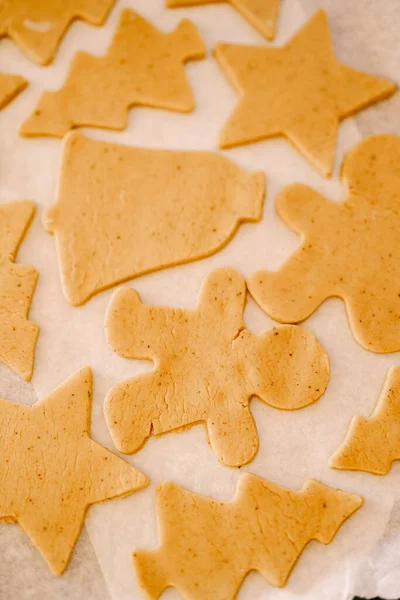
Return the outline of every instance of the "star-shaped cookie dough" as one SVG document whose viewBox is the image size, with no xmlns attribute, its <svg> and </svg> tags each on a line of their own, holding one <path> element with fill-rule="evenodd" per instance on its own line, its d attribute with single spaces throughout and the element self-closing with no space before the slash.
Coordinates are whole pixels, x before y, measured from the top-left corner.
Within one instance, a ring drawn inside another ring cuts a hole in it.
<svg viewBox="0 0 400 600">
<path fill-rule="evenodd" d="M 220 133 L 219 143 L 222 149 L 277 136 L 285 136 L 314 166 L 323 176 L 329 176 L 332 170 L 339 121 L 365 107 L 392 94 L 396 88 L 392 82 L 360 72 L 345 66 L 336 60 L 330 36 L 326 14 L 321 9 L 304 25 L 283 48 L 275 48 L 225 44 L 216 44 L 214 55 L 227 76 L 240 94 L 239 102 Z"/>
<path fill-rule="evenodd" d="M 243 580 L 251 570 L 257 570 L 270 584 L 280 587 L 284 586 L 301 553 L 308 542 L 314 539 L 324 544 L 330 543 L 343 523 L 362 506 L 363 500 L 360 496 L 329 487 L 315 480 L 308 480 L 300 490 L 290 490 L 247 473 L 240 478 L 236 497 L 230 502 L 220 502 L 208 497 L 201 496 L 171 483 L 163 483 L 157 490 L 157 512 L 160 528 L 161 546 L 154 550 L 139 550 L 134 553 L 134 562 L 140 585 L 149 600 L 157 600 L 166 587 L 174 586 L 186 600 L 234 600 Z"/>
<path fill-rule="evenodd" d="M 228 2 L 254 27 L 265 37 L 270 40 L 274 38 L 275 34 L 275 27 L 278 16 L 280 0 L 166 0 L 166 7 L 173 8 L 223 2 Z"/>
<path fill-rule="evenodd" d="M 0 4 L 0 37 L 9 36 L 29 59 L 41 65 L 45 65 L 51 61 L 62 37 L 68 27 L 75 18 L 80 18 L 94 25 L 101 25 L 104 21 L 115 0 L 3 0 Z"/>
<path fill-rule="evenodd" d="M 31 407 L 0 399 L 0 520 L 17 522 L 45 558 L 54 574 L 60 575 L 66 567 L 82 526 L 88 505 L 109 499 L 126 495 L 145 487 L 148 482 L 146 477 L 127 463 L 89 438 L 92 394 L 92 370 L 86 366 L 59 386 L 46 398 Z"/>
<path fill-rule="evenodd" d="M 27 85 L 27 81 L 23 77 L 16 75 L 12 75 L 8 74 L 0 73 L 0 109 L 4 108 L 7 104 L 13 100 Z"/>
</svg>

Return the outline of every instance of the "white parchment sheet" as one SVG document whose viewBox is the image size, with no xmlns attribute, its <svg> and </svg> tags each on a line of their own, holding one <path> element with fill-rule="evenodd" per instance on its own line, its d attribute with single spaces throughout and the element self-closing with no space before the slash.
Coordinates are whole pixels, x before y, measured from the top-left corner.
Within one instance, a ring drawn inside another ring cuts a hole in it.
<svg viewBox="0 0 400 600">
<path fill-rule="evenodd" d="M 155 484 L 170 479 L 197 492 L 223 499 L 231 499 L 241 472 L 250 471 L 284 486 L 299 488 L 307 477 L 317 478 L 327 484 L 364 495 L 365 505 L 342 528 L 329 547 L 313 542 L 306 548 L 285 589 L 276 590 L 255 572 L 247 578 L 238 596 L 239 600 L 349 600 L 354 595 L 400 597 L 400 465 L 395 465 L 386 477 L 330 470 L 326 461 L 341 442 L 353 414 L 368 415 L 376 402 L 387 368 L 400 363 L 399 354 L 378 355 L 365 352 L 351 336 L 342 301 L 330 299 L 305 324 L 325 346 L 330 359 L 331 379 L 326 393 L 317 404 L 297 412 L 279 412 L 253 399 L 252 406 L 260 438 L 260 450 L 254 461 L 239 471 L 220 466 L 207 444 L 205 430 L 200 425 L 187 432 L 150 440 L 138 454 L 125 458 L 148 475 L 152 483 L 148 489 L 124 499 L 109 502 L 91 508 L 68 570 L 62 578 L 52 577 L 43 559 L 16 525 L 0 525 L 0 600 L 28 599 L 137 600 L 141 597 L 131 564 L 131 551 L 136 547 L 151 547 L 158 544 L 154 504 Z M 123 6 L 135 9 L 162 30 L 171 31 L 184 16 L 195 22 L 209 50 L 206 60 L 187 63 L 186 72 L 194 91 L 197 109 L 189 115 L 150 109 L 133 109 L 125 132 L 89 129 L 83 131 L 92 138 L 145 147 L 216 150 L 216 134 L 236 103 L 236 95 L 211 56 L 211 49 L 217 41 L 258 44 L 266 42 L 230 6 L 223 4 L 177 10 L 165 10 L 163 0 L 123 0 L 117 3 L 104 27 L 98 28 L 77 21 L 66 34 L 53 64 L 45 68 L 31 64 L 8 39 L 0 41 L 0 72 L 21 73 L 31 82 L 28 88 L 0 114 L 0 202 L 31 198 L 37 203 L 38 213 L 17 259 L 37 267 L 40 277 L 30 316 L 41 328 L 32 384 L 25 384 L 7 368 L 0 366 L 0 396 L 14 401 L 32 403 L 49 393 L 54 387 L 85 364 L 94 369 L 93 438 L 113 450 L 102 412 L 103 398 L 111 386 L 122 379 L 152 368 L 150 363 L 119 358 L 106 345 L 103 326 L 105 310 L 114 290 L 99 294 L 81 308 L 71 308 L 62 296 L 54 239 L 44 231 L 39 220 L 44 209 L 55 202 L 62 141 L 50 138 L 25 139 L 18 136 L 18 126 L 33 109 L 42 89 L 56 89 L 63 83 L 70 60 L 79 48 L 100 56 L 109 44 Z M 233 266 L 245 276 L 260 268 L 276 269 L 300 241 L 275 214 L 274 201 L 279 188 L 293 182 L 305 182 L 335 201 L 343 194 L 338 175 L 343 154 L 368 133 L 400 132 L 400 95 L 345 122 L 340 126 L 335 173 L 331 180 L 323 180 L 285 140 L 271 140 L 227 151 L 226 155 L 247 170 L 266 170 L 268 187 L 263 221 L 242 226 L 227 248 L 205 260 L 152 274 L 127 283 L 139 291 L 144 302 L 180 307 L 194 307 L 203 277 L 214 267 Z M 400 0 L 283 0 L 275 44 L 280 45 L 321 5 L 327 8 L 338 57 L 351 66 L 396 80 L 400 78 Z M 245 312 L 246 325 L 255 333 L 274 325 L 250 299 Z M 168 589 L 163 599 L 180 598 L 178 593 Z"/>
</svg>

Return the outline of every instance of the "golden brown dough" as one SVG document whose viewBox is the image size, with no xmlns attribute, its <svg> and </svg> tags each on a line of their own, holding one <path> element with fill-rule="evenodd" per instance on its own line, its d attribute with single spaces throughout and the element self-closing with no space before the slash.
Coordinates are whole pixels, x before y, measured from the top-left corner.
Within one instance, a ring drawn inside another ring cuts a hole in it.
<svg viewBox="0 0 400 600">
<path fill-rule="evenodd" d="M 7 104 L 13 100 L 27 85 L 27 81 L 22 77 L 17 75 L 13 75 L 2 73 L 0 73 L 0 109 L 4 108 Z"/>
</svg>

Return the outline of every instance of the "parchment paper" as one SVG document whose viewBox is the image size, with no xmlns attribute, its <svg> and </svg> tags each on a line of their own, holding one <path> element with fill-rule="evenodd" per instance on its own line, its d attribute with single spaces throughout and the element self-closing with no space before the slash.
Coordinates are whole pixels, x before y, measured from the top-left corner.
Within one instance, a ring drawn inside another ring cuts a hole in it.
<svg viewBox="0 0 400 600">
<path fill-rule="evenodd" d="M 260 451 L 253 462 L 239 471 L 220 466 L 207 444 L 205 430 L 200 425 L 187 432 L 150 440 L 138 454 L 125 458 L 148 475 L 153 484 L 145 491 L 91 508 L 70 565 L 63 578 L 52 577 L 43 559 L 16 525 L 0 525 L 0 599 L 33 599 L 136 600 L 141 598 L 129 557 L 135 547 L 154 547 L 158 542 L 154 505 L 155 484 L 170 479 L 197 492 L 230 500 L 241 472 L 249 471 L 283 485 L 298 489 L 308 477 L 318 478 L 327 484 L 364 495 L 366 505 L 346 523 L 329 547 L 313 541 L 302 555 L 285 589 L 276 590 L 257 574 L 250 574 L 237 597 L 241 600 L 350 600 L 356 593 L 366 597 L 380 594 L 392 599 L 400 596 L 400 506 L 400 465 L 395 465 L 386 477 L 330 470 L 326 461 L 341 442 L 353 414 L 369 415 L 375 403 L 387 368 L 400 363 L 399 354 L 379 355 L 366 352 L 352 339 L 341 300 L 329 300 L 304 324 L 317 336 L 329 354 L 332 375 L 326 394 L 313 406 L 292 413 L 277 411 L 253 399 L 252 406 L 260 437 Z M 19 262 L 33 264 L 41 273 L 30 316 L 41 326 L 33 382 L 27 385 L 5 367 L 0 366 L 0 396 L 19 402 L 33 403 L 86 363 L 93 368 L 95 378 L 92 437 L 113 450 L 102 412 L 103 399 L 109 388 L 120 380 L 151 368 L 151 363 L 123 359 L 112 353 L 105 342 L 103 320 L 113 289 L 98 295 L 81 308 L 71 308 L 62 295 L 54 241 L 41 227 L 40 218 L 43 208 L 55 203 L 61 141 L 49 138 L 25 139 L 18 137 L 18 125 L 33 110 L 41 89 L 57 89 L 63 81 L 72 56 L 80 48 L 100 56 L 110 41 L 123 5 L 133 7 L 162 30 L 169 31 L 185 16 L 195 21 L 210 51 L 206 60 L 188 63 L 186 70 L 196 98 L 196 111 L 189 115 L 149 109 L 133 109 L 126 132 L 88 129 L 83 133 L 97 139 L 147 147 L 215 150 L 218 131 L 236 103 L 236 95 L 210 54 L 215 41 L 262 44 L 266 42 L 230 7 L 224 4 L 177 10 L 165 10 L 162 0 L 123 0 L 117 4 L 103 29 L 76 22 L 67 33 L 53 64 L 45 69 L 29 63 L 9 40 L 0 41 L 0 71 L 23 74 L 30 82 L 28 89 L 0 113 L 0 201 L 33 199 L 39 212 L 18 256 Z M 400 132 L 400 95 L 345 122 L 340 127 L 334 178 L 324 181 L 285 140 L 271 140 L 231 150 L 224 154 L 246 169 L 267 171 L 268 191 L 263 220 L 260 224 L 242 226 L 232 242 L 221 252 L 205 260 L 142 277 L 127 284 L 137 289 L 145 302 L 180 307 L 194 307 L 203 277 L 213 268 L 226 265 L 235 267 L 246 276 L 258 268 L 276 269 L 300 241 L 274 213 L 274 198 L 283 185 L 297 181 L 313 186 L 330 199 L 339 200 L 343 195 L 338 176 L 342 155 L 367 133 Z M 400 57 L 400 2 L 396 0 L 283 0 L 275 44 L 281 45 L 319 5 L 328 9 L 337 56 L 351 66 L 397 80 Z M 255 333 L 274 325 L 250 299 L 245 314 L 246 324 Z M 168 589 L 164 599 L 180 598 L 178 593 Z"/>
</svg>

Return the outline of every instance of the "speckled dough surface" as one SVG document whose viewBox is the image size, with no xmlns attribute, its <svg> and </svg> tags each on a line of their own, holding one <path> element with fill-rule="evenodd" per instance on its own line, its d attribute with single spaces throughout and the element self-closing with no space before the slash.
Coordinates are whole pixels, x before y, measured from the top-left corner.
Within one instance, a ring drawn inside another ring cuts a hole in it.
<svg viewBox="0 0 400 600">
<path fill-rule="evenodd" d="M 302 27 L 283 48 L 226 44 L 218 43 L 213 52 L 223 70 L 240 95 L 239 102 L 220 133 L 219 142 L 222 149 L 259 140 L 283 135 L 304 155 L 319 172 L 325 176 L 330 175 L 334 159 L 337 131 L 340 120 L 367 106 L 392 94 L 396 89 L 393 83 L 352 69 L 339 63 L 335 57 L 325 12 L 321 9 Z"/>
<path fill-rule="evenodd" d="M 0 109 L 4 108 L 7 104 L 13 100 L 26 86 L 28 82 L 22 77 L 17 75 L 13 75 L 2 73 L 0 73 Z"/>
<path fill-rule="evenodd" d="M 224 1 L 228 2 L 254 27 L 265 37 L 270 40 L 274 38 L 276 23 L 278 16 L 280 0 L 165 0 L 167 7 L 172 8 L 188 6 L 195 6 L 203 4 L 219 3 Z"/>
<path fill-rule="evenodd" d="M 0 37 L 9 36 L 27 57 L 38 64 L 45 65 L 51 61 L 55 53 L 61 38 L 72 21 L 77 17 L 95 25 L 101 25 L 105 19 L 115 0 L 2 0 L 0 10 Z"/>
<path fill-rule="evenodd" d="M 217 153 L 192 151 L 175 151 L 143 149 L 90 140 L 72 131 L 65 139 L 57 204 L 45 212 L 44 221 L 46 229 L 55 234 L 65 297 L 71 304 L 78 305 L 87 301 L 92 295 L 113 285 L 144 273 L 205 257 L 217 251 L 231 239 L 242 221 L 260 221 L 265 190 L 265 173 L 244 173 L 233 163 Z"/>
<path fill-rule="evenodd" d="M 141 105 L 184 112 L 188 112 L 194 109 L 194 98 L 185 76 L 183 63 L 188 60 L 204 58 L 205 47 L 194 25 L 188 20 L 182 21 L 172 33 L 166 34 L 159 31 L 133 11 L 127 9 L 122 12 L 116 34 L 105 56 L 97 57 L 84 52 L 78 52 L 73 59 L 68 76 L 62 88 L 54 92 L 47 91 L 42 94 L 35 109 L 21 127 L 21 134 L 30 136 L 49 135 L 61 137 L 74 126 L 89 126 L 122 129 L 126 127 L 129 107 Z"/>
<path fill-rule="evenodd" d="M 329 296 L 338 296 L 345 301 L 351 329 L 357 341 L 366 349 L 382 353 L 400 350 L 400 246 L 398 242 L 398 233 L 400 229 L 400 137 L 391 134 L 366 138 L 345 156 L 342 168 L 342 179 L 347 191 L 345 202 L 337 203 L 330 202 L 314 190 L 302 184 L 288 186 L 281 191 L 276 200 L 278 213 L 293 230 L 302 234 L 302 244 L 277 272 L 258 271 L 249 278 L 248 287 L 256 302 L 275 320 L 293 323 L 303 321 Z"/>
<path fill-rule="evenodd" d="M 258 435 L 249 407 L 251 397 L 256 396 L 269 405 L 279 409 L 289 410 L 300 409 L 316 401 L 324 393 L 329 377 L 329 365 L 326 353 L 314 336 L 302 328 L 290 326 L 275 328 L 256 336 L 246 329 L 242 320 L 246 296 L 245 281 L 235 270 L 226 268 L 213 271 L 204 281 L 197 310 L 175 309 L 143 305 L 137 293 L 130 288 L 122 288 L 115 293 L 107 310 L 106 323 L 107 340 L 113 350 L 124 357 L 153 360 L 156 366 L 153 371 L 121 382 L 111 389 L 106 398 L 105 414 L 114 442 L 119 450 L 128 453 L 137 451 L 151 434 L 158 435 L 200 422 L 205 422 L 212 448 L 221 462 L 230 466 L 240 466 L 250 461 L 258 451 Z"/>
<path fill-rule="evenodd" d="M 37 280 L 37 271 L 33 267 L 14 263 L 15 256 L 19 247 L 34 216 L 35 208 L 33 202 L 23 201 L 0 205 L 0 360 L 27 381 L 31 379 L 33 367 L 35 348 L 40 327 L 28 320 L 29 309 Z"/>
<path fill-rule="evenodd" d="M 351 423 L 344 442 L 330 459 L 330 467 L 338 469 L 364 471 L 378 475 L 383 475 L 389 472 L 392 462 L 400 459 L 400 367 L 392 367 L 387 375 L 376 406 L 370 417 L 366 418 L 359 416 L 354 417 Z"/>
<path fill-rule="evenodd" d="M 82 526 L 87 508 L 92 504 L 131 493 L 147 486 L 147 477 L 89 438 L 92 392 L 92 370 L 86 366 L 58 387 L 46 398 L 32 407 L 0 399 L 0 520 L 17 522 L 45 558 L 54 574 L 60 575 L 66 567 Z"/>
<path fill-rule="evenodd" d="M 134 552 L 134 563 L 141 588 L 151 600 L 156 600 L 167 586 L 174 586 L 186 600 L 233 600 L 246 575 L 252 570 L 258 570 L 270 584 L 280 587 L 284 586 L 291 571 L 307 543 L 314 539 L 324 544 L 330 543 L 340 527 L 364 502 L 360 496 L 328 487 L 315 480 L 308 480 L 300 491 L 292 491 L 247 473 L 240 478 L 236 496 L 232 502 L 219 502 L 207 497 L 198 495 L 171 483 L 163 483 L 157 491 L 157 512 L 162 546 L 155 550 L 143 550 Z"/>
</svg>

